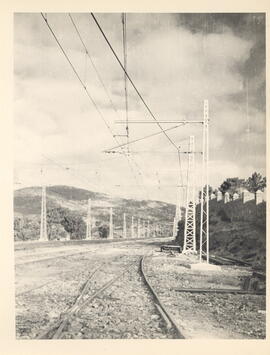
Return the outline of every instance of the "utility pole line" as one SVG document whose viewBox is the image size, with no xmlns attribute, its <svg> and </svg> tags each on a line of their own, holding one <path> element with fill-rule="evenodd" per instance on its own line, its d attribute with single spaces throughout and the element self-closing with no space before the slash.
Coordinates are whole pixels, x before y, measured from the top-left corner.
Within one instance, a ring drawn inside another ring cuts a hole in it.
<svg viewBox="0 0 270 355">
<path fill-rule="evenodd" d="M 144 220 L 143 227 L 143 237 L 146 238 L 147 231 L 147 227 L 146 226 L 147 222 L 145 221 Z"/>
<path fill-rule="evenodd" d="M 134 218 L 132 215 L 131 226 L 131 238 L 133 239 L 135 237 L 134 232 Z"/>
<path fill-rule="evenodd" d="M 92 238 L 92 227 L 91 210 L 91 200 L 89 197 L 88 201 L 87 216 L 86 235 L 86 239 L 91 240 Z"/>
<path fill-rule="evenodd" d="M 200 262 L 202 262 L 204 257 L 206 258 L 206 262 L 209 263 L 209 173 L 208 169 L 209 159 L 209 111 L 208 100 L 204 100 L 204 114 L 203 137 L 203 143 L 202 166 L 202 178 L 201 201 L 201 210 L 200 219 L 201 217 L 200 226 Z"/>
<path fill-rule="evenodd" d="M 41 215 L 40 232 L 40 236 L 39 240 L 42 241 L 48 241 L 47 228 L 47 215 L 46 196 L 46 186 L 44 183 L 42 173 L 43 175 L 43 170 L 41 169 L 42 188 L 41 199 Z"/>
<path fill-rule="evenodd" d="M 196 251 L 196 214 L 195 191 L 195 174 L 194 145 L 194 136 L 190 136 L 189 148 L 188 163 L 188 174 L 187 185 L 186 202 L 185 225 L 184 238 L 184 242 L 183 253 L 195 253 Z"/>
<path fill-rule="evenodd" d="M 176 237 L 177 233 L 177 226 L 176 217 L 174 217 L 173 222 L 173 228 L 172 237 Z"/>
<path fill-rule="evenodd" d="M 110 217 L 109 232 L 109 238 L 107 239 L 113 239 L 113 210 L 114 209 L 110 208 Z"/>
<path fill-rule="evenodd" d="M 126 213 L 124 213 L 123 216 L 123 238 L 126 239 L 127 237 L 126 222 Z"/>
<path fill-rule="evenodd" d="M 150 224 L 148 219 L 147 224 L 147 238 L 151 237 L 150 236 Z"/>
</svg>

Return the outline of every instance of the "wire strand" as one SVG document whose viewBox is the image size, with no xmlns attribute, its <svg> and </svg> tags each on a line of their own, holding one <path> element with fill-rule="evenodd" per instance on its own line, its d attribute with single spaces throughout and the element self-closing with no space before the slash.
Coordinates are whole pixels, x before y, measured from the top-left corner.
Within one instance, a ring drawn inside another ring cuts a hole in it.
<svg viewBox="0 0 270 355">
<path fill-rule="evenodd" d="M 76 24 L 74 19 L 70 13 L 69 12 L 69 16 L 75 30 L 79 38 L 81 43 L 85 50 L 88 57 L 97 76 L 107 96 L 111 106 L 114 111 L 119 118 L 121 118 L 120 117 L 119 113 L 114 104 L 107 89 L 99 72 L 93 60 L 85 43 Z"/>
<path fill-rule="evenodd" d="M 104 123 L 110 132 L 113 138 L 116 142 L 118 144 L 120 143 L 119 142 L 116 138 L 111 128 L 106 121 L 102 113 L 99 109 L 93 98 L 84 84 L 82 80 L 74 66 L 71 61 L 63 47 L 57 37 L 52 28 L 49 24 L 48 21 L 42 12 L 41 11 L 41 15 L 45 22 L 45 23 L 53 36 L 59 47 L 70 65 L 77 78 L 84 89 L 88 97 L 91 101 L 97 111 L 102 119 Z M 134 170 L 132 169 L 130 163 L 130 161 L 127 157 L 128 164 L 133 174 L 134 174 Z M 133 175 L 135 179 L 136 182 L 138 182 L 135 175 Z M 141 188 L 139 185 L 137 186 Z"/>
<path fill-rule="evenodd" d="M 151 116 L 156 122 L 159 127 L 170 142 L 174 147 L 178 150 L 177 146 L 169 136 L 165 132 L 155 116 L 139 91 L 128 73 L 125 69 L 122 63 L 113 48 L 107 37 L 101 27 L 99 23 L 93 13 L 91 11 L 91 15 L 100 31 L 109 47 L 114 55 L 120 66 L 124 72 L 126 76 L 136 92 Z"/>
</svg>

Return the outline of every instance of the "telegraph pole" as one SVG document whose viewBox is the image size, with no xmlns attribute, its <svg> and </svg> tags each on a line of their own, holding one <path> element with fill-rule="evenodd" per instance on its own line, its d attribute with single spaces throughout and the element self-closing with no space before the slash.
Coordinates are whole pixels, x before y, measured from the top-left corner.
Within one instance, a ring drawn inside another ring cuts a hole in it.
<svg viewBox="0 0 270 355">
<path fill-rule="evenodd" d="M 147 221 L 145 221 L 144 224 L 144 236 L 146 239 L 147 235 L 147 224 L 148 226 Z"/>
<path fill-rule="evenodd" d="M 47 230 L 47 217 L 46 198 L 46 188 L 45 184 L 42 185 L 41 204 L 41 217 L 40 232 L 40 236 L 39 241 L 48 241 Z M 42 173 L 43 175 L 43 171 L 41 168 L 41 177 L 43 181 Z"/>
<path fill-rule="evenodd" d="M 209 155 L 209 111 L 208 100 L 204 100 L 204 106 L 203 141 L 202 167 L 202 179 L 201 202 L 201 213 L 200 218 L 201 216 L 200 231 L 200 262 L 202 262 L 204 257 L 206 258 L 206 262 L 209 263 L 209 173 L 208 169 Z"/>
<path fill-rule="evenodd" d="M 123 237 L 125 240 L 127 236 L 126 223 L 126 215 L 124 212 L 123 217 Z"/>
<path fill-rule="evenodd" d="M 151 237 L 150 236 L 150 224 L 148 219 L 147 224 L 147 238 Z"/>
<path fill-rule="evenodd" d="M 113 239 L 113 211 L 111 207 L 110 209 L 110 218 L 109 233 L 109 238 L 107 239 Z"/>
<path fill-rule="evenodd" d="M 174 217 L 173 222 L 173 231 L 172 236 L 175 237 L 176 237 L 177 233 L 177 226 L 176 217 Z"/>
<path fill-rule="evenodd" d="M 196 216 L 195 209 L 196 205 L 195 200 L 195 173 L 194 168 L 195 170 L 194 147 L 194 136 L 190 136 L 189 144 L 188 165 L 188 174 L 187 185 L 186 202 L 185 225 L 184 238 L 184 242 L 183 253 L 196 252 L 196 239 L 195 220 Z"/>
<path fill-rule="evenodd" d="M 132 215 L 131 226 L 131 238 L 134 238 L 134 218 Z"/>
<path fill-rule="evenodd" d="M 145 238 L 145 230 L 146 232 L 145 227 L 145 222 L 143 219 L 141 225 L 142 226 L 141 230 L 142 228 L 142 237 Z"/>
<path fill-rule="evenodd" d="M 91 200 L 89 197 L 88 201 L 87 214 L 86 236 L 86 239 L 91 240 L 92 238 L 92 230 L 91 226 L 92 228 L 91 213 Z"/>
</svg>

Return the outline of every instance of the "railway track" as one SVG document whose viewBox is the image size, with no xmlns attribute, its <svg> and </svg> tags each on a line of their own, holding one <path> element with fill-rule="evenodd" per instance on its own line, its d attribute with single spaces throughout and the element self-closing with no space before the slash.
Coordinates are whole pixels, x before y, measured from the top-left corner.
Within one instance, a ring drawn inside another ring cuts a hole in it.
<svg viewBox="0 0 270 355">
<path fill-rule="evenodd" d="M 78 254 L 76 261 L 70 254 L 66 260 L 59 256 L 60 261 L 53 265 L 40 263 L 41 270 L 49 270 L 50 275 L 57 275 L 53 273 L 60 267 L 63 271 L 55 279 L 33 287 L 16 295 L 21 310 L 16 319 L 18 338 L 35 339 L 85 339 L 156 338 L 183 338 L 182 329 L 186 337 L 191 337 L 186 324 L 182 322 L 184 318 L 179 309 L 183 310 L 180 300 L 191 301 L 181 295 L 202 294 L 215 294 L 230 293 L 237 294 L 244 299 L 250 292 L 233 289 L 212 289 L 202 288 L 193 289 L 184 285 L 185 289 L 179 289 L 176 280 L 171 280 L 171 285 L 168 289 L 166 278 L 162 280 L 163 269 L 158 273 L 159 266 L 156 262 L 152 269 L 152 256 L 146 254 L 154 248 L 148 244 L 143 251 L 141 242 L 129 248 L 125 245 L 117 247 L 119 254 L 114 254 L 114 247 L 99 255 L 91 254 L 82 257 Z M 232 266 L 233 261 L 219 256 L 218 261 Z M 195 299 L 199 297 L 204 303 L 205 295 L 199 296 L 187 296 Z M 258 292 L 252 292 L 255 296 L 264 293 Z M 29 327 L 29 331 L 23 331 L 24 327 Z M 21 271 L 33 269 L 29 267 Z M 179 307 L 174 306 L 180 302 Z M 142 254 L 148 255 L 142 258 Z M 70 257 L 71 263 L 67 263 Z M 174 258 L 168 258 L 173 262 Z M 239 297 L 237 301 L 241 305 Z M 181 324 L 177 324 L 181 318 Z"/>
<path fill-rule="evenodd" d="M 104 265 L 101 265 L 92 272 L 77 297 L 73 305 L 62 314 L 57 322 L 49 327 L 47 330 L 38 336 L 39 339 L 50 339 L 73 338 L 79 337 L 78 334 L 75 334 L 79 324 L 85 324 L 85 318 L 90 316 L 97 324 L 97 319 L 94 315 L 91 307 L 92 303 L 96 300 L 102 301 L 104 310 L 104 299 L 110 299 L 109 303 L 113 304 L 114 297 L 110 297 L 110 293 L 113 288 L 121 293 L 125 292 L 129 293 L 124 275 L 132 284 L 135 274 L 142 278 L 144 283 L 141 283 L 141 292 L 148 293 L 147 302 L 145 302 L 144 307 L 149 309 L 148 313 L 149 316 L 148 320 L 146 315 L 142 316 L 140 320 L 142 330 L 144 327 L 144 323 L 148 323 L 149 328 L 149 318 L 153 320 L 156 325 L 153 325 L 153 329 L 158 329 L 153 331 L 152 337 L 156 337 L 158 333 L 163 332 L 163 337 L 176 338 L 184 338 L 180 330 L 158 297 L 144 272 L 144 264 L 146 256 L 140 258 L 136 257 L 135 260 L 119 267 L 117 272 L 109 273 L 104 269 Z M 90 334 L 94 327 L 92 323 L 89 329 L 84 329 L 84 336 L 90 338 L 96 333 L 96 329 L 94 329 L 94 334 Z M 106 324 L 106 317 L 107 313 L 105 312 L 93 312 L 99 314 L 99 318 L 98 322 Z M 116 304 L 115 308 L 121 308 L 121 303 L 125 304 L 127 301 L 126 297 L 118 298 L 120 304 Z M 100 327 L 106 332 L 102 336 L 106 334 L 110 335 L 110 331 L 109 327 Z M 146 337 L 149 337 L 148 329 Z M 162 327 L 158 327 L 162 322 Z M 120 331 L 119 336 L 123 336 Z M 107 277 L 104 277 L 105 272 Z M 129 337 L 132 337 L 131 332 Z M 131 318 L 127 323 L 132 320 Z M 136 303 L 134 305 L 136 309 Z M 115 328 L 111 330 L 115 331 Z"/>
</svg>

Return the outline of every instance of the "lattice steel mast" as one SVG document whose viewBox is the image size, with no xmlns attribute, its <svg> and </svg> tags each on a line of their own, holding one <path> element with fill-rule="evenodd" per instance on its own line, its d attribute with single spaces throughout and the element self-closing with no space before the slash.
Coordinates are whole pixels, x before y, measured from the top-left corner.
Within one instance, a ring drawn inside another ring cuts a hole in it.
<svg viewBox="0 0 270 355">
<path fill-rule="evenodd" d="M 209 263 L 209 173 L 208 169 L 209 155 L 209 111 L 208 100 L 204 100 L 204 110 L 203 133 L 203 138 L 202 161 L 202 179 L 201 202 L 200 241 L 200 262 L 202 262 L 204 256 L 206 258 L 206 262 Z"/>
<path fill-rule="evenodd" d="M 195 226 L 196 222 L 196 218 L 195 187 L 195 173 L 194 168 L 195 170 L 194 147 L 194 136 L 190 136 L 189 144 L 188 165 L 188 177 L 187 181 L 186 202 L 185 225 L 184 238 L 184 242 L 183 253 L 196 252 L 196 230 Z"/>
</svg>

